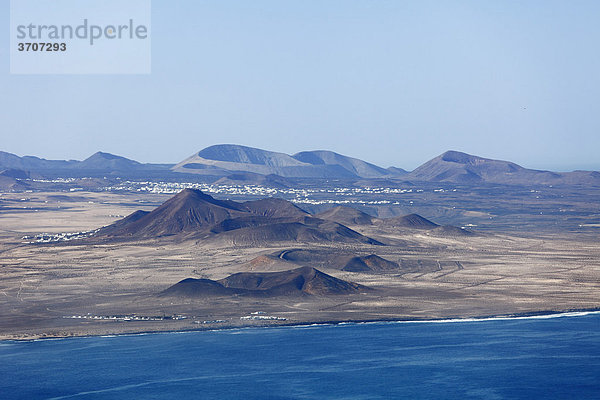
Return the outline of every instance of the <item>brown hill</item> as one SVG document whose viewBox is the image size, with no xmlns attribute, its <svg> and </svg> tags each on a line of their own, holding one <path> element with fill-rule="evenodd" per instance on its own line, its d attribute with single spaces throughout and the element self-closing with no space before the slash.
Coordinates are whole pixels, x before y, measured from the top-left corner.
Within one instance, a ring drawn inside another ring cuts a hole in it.
<svg viewBox="0 0 600 400">
<path fill-rule="evenodd" d="M 282 296 L 305 295 L 323 296 L 349 294 L 357 293 L 368 289 L 363 286 L 336 278 L 310 267 L 301 268 L 279 272 L 247 272 L 234 274 L 217 281 L 205 279 L 186 279 L 170 287 L 160 294 L 164 296 L 193 297 L 224 296 L 240 294 L 254 296 Z"/>
<path fill-rule="evenodd" d="M 141 215 L 139 211 L 101 230 L 98 234 L 112 236 L 157 237 L 197 231 L 201 228 L 210 226 L 231 218 L 244 215 L 243 209 L 235 202 L 217 200 L 212 197 L 194 189 L 185 189 L 148 214 Z"/>
<path fill-rule="evenodd" d="M 325 250 L 317 249 L 290 249 L 274 253 L 271 257 L 275 259 L 306 266 L 312 266 L 318 268 L 324 268 L 341 270 L 351 272 L 373 272 L 398 271 L 400 268 L 399 264 L 385 259 L 374 254 L 363 256 L 357 256 L 355 252 Z"/>
<path fill-rule="evenodd" d="M 201 279 L 187 278 L 170 287 L 159 294 L 163 296 L 188 297 L 200 297 L 223 296 L 241 294 L 243 291 L 236 290 L 224 287 L 222 284 L 217 281 L 206 279 Z"/>
<path fill-rule="evenodd" d="M 472 231 L 455 226 L 447 225 L 442 225 L 444 226 L 439 226 L 431 230 L 427 233 L 435 236 L 446 237 L 460 237 L 477 235 Z"/>
<path fill-rule="evenodd" d="M 273 256 L 285 261 L 305 266 L 312 266 L 318 268 L 326 268 L 339 269 L 350 259 L 355 255 L 351 253 L 339 252 L 328 249 L 317 249 L 319 248 L 304 249 L 298 248 L 300 249 L 288 249 L 274 253 Z"/>
<path fill-rule="evenodd" d="M 281 271 L 298 268 L 298 265 L 288 261 L 272 255 L 260 255 L 245 263 L 240 267 L 239 271 L 251 271 L 274 272 Z"/>
<path fill-rule="evenodd" d="M 357 256 L 350 259 L 342 269 L 343 271 L 356 272 L 380 272 L 398 270 L 400 268 L 398 264 L 394 262 L 389 261 L 383 258 L 373 254 L 371 255 L 361 257 Z"/>
<path fill-rule="evenodd" d="M 335 222 L 346 225 L 372 225 L 374 218 L 372 216 L 354 208 L 345 206 L 338 206 L 320 213 L 316 214 L 315 217 Z"/>
<path fill-rule="evenodd" d="M 330 221 L 326 221 L 315 218 L 307 218 L 302 221 L 287 221 L 279 219 L 267 220 L 261 222 L 266 222 L 259 225 L 250 225 L 233 230 L 230 230 L 220 235 L 220 239 L 227 240 L 237 245 L 256 245 L 279 241 L 312 242 L 362 243 L 376 245 L 383 245 L 381 242 L 363 235 L 343 225 Z M 237 220 L 226 221 L 222 224 L 237 224 Z"/>
<path fill-rule="evenodd" d="M 455 151 L 448 151 L 422 165 L 403 178 L 415 181 L 446 182 L 469 184 L 487 183 L 517 185 L 565 184 L 586 185 L 600 185 L 600 173 L 592 171 L 578 171 L 561 173 L 549 171 L 529 169 L 508 161 L 490 159 Z"/>
<path fill-rule="evenodd" d="M 431 221 L 417 214 L 410 214 L 408 215 L 402 216 L 384 219 L 380 221 L 384 226 L 395 227 L 402 227 L 407 228 L 428 230 L 433 229 L 439 226 Z"/>
<path fill-rule="evenodd" d="M 290 202 L 279 198 L 266 198 L 260 200 L 244 202 L 242 205 L 244 209 L 254 214 L 274 218 L 301 218 L 309 215 L 308 213 Z"/>
<path fill-rule="evenodd" d="M 113 233 L 118 234 L 124 228 L 129 226 L 148 214 L 150 213 L 142 210 L 138 210 L 124 218 L 114 223 L 107 227 L 100 229 L 102 234 L 112 235 Z"/>
<path fill-rule="evenodd" d="M 96 238 L 130 239 L 135 238 L 153 238 L 171 235 L 214 237 L 234 244 L 249 245 L 279 241 L 298 241 L 302 242 L 329 241 L 348 243 L 363 243 L 381 245 L 376 241 L 337 223 L 312 217 L 304 211 L 286 200 L 270 198 L 242 203 L 218 200 L 198 190 L 186 189 L 150 212 L 138 211 L 123 219 L 103 228 L 97 233 Z"/>
</svg>

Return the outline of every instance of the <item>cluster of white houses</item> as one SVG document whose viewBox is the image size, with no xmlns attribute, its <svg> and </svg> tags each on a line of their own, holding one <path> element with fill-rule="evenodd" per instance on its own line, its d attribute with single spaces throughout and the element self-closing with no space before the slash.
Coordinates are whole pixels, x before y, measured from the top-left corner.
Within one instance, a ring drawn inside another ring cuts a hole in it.
<svg viewBox="0 0 600 400">
<path fill-rule="evenodd" d="M 133 314 L 129 315 L 97 315 L 88 314 L 84 315 L 79 315 L 65 316 L 62 318 L 77 319 L 101 320 L 118 321 L 116 322 L 138 321 L 157 321 L 174 320 L 178 320 L 187 319 L 187 317 L 182 315 L 146 316 L 142 316 Z"/>
</svg>

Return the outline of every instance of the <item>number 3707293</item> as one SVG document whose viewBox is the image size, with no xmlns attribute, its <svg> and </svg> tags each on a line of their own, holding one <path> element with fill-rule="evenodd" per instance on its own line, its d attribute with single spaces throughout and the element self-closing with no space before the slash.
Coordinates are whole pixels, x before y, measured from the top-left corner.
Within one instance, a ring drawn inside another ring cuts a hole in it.
<svg viewBox="0 0 600 400">
<path fill-rule="evenodd" d="M 18 51 L 26 51 L 41 52 L 45 51 L 50 52 L 56 52 L 60 51 L 63 52 L 67 50 L 66 43 L 26 43 L 20 42 L 22 43 L 18 43 Z"/>
</svg>

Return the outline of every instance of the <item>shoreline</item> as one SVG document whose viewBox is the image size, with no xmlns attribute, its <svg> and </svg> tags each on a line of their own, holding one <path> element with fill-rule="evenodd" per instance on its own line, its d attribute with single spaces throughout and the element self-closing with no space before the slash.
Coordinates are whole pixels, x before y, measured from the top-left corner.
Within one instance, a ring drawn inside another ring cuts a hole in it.
<svg viewBox="0 0 600 400">
<path fill-rule="evenodd" d="M 388 323 L 454 323 L 477 322 L 504 321 L 532 319 L 548 319 L 566 317 L 577 317 L 600 314 L 600 308 L 587 308 L 583 309 L 550 310 L 476 316 L 462 317 L 454 317 L 430 319 L 425 318 L 383 319 L 324 321 L 312 321 L 288 323 L 243 325 L 237 326 L 225 326 L 217 328 L 202 328 L 198 327 L 186 329 L 160 330 L 143 330 L 131 332 L 115 333 L 82 334 L 62 335 L 24 338 L 0 338 L 0 343 L 13 342 L 18 343 L 40 341 L 85 338 L 133 336 L 142 335 L 183 333 L 228 331 L 246 329 L 282 328 L 350 325 Z"/>
</svg>

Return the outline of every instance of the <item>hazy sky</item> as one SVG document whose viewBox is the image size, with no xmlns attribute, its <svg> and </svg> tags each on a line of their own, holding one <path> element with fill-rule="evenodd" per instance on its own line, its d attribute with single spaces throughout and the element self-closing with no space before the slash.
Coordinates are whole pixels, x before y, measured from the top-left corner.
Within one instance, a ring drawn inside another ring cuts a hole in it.
<svg viewBox="0 0 600 400">
<path fill-rule="evenodd" d="M 9 74 L 8 29 L 1 30 L 0 51 L 4 70 L 0 75 L 0 150 L 55 159 L 83 159 L 100 149 L 144 162 L 177 162 L 203 148 L 216 143 L 235 143 L 290 153 L 314 149 L 328 149 L 385 166 L 393 165 L 410 169 L 450 148 L 487 157 L 511 160 L 528 167 L 564 170 L 577 168 L 600 169 L 600 39 L 600 1 L 351 1 L 305 0 L 241 1 L 154 0 L 152 14 L 152 75 L 52 75 L 22 76 Z M 0 22 L 7 28 L 9 23 L 9 0 L 2 0 Z"/>
</svg>

